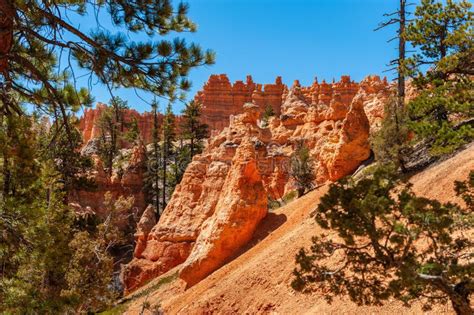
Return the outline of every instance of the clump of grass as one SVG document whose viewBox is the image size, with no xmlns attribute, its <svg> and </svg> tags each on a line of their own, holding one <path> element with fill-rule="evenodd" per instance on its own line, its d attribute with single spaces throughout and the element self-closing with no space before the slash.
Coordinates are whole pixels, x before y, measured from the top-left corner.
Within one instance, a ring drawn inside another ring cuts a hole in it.
<svg viewBox="0 0 474 315">
<path fill-rule="evenodd" d="M 297 197 L 297 191 L 290 191 L 280 199 L 278 200 L 268 197 L 268 201 L 267 206 L 269 211 L 271 211 L 279 208 L 286 205 L 292 201 Z"/>
<path fill-rule="evenodd" d="M 170 283 L 177 278 L 177 272 L 171 275 L 160 279 L 156 283 L 144 290 L 140 292 L 125 298 L 121 300 L 112 308 L 103 312 L 99 313 L 99 315 L 116 315 L 124 313 L 128 307 L 129 303 L 142 297 L 147 296 L 153 292 L 157 290 L 162 286 L 166 284 Z"/>
</svg>

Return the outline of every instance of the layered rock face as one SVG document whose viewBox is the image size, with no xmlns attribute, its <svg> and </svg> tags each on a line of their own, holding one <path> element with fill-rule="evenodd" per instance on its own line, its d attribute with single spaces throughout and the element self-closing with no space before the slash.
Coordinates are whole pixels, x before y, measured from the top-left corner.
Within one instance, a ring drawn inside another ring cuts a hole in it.
<svg viewBox="0 0 474 315">
<path fill-rule="evenodd" d="M 97 124 L 102 112 L 108 106 L 102 103 L 98 103 L 94 109 L 86 109 L 79 122 L 79 130 L 81 131 L 84 144 L 100 136 L 100 131 Z M 150 112 L 146 112 L 142 114 L 138 113 L 136 110 L 130 109 L 126 109 L 124 114 L 125 122 L 130 123 L 136 119 L 141 138 L 146 145 L 152 141 L 153 118 L 153 114 Z M 161 127 L 163 119 L 163 114 L 159 113 L 158 116 L 158 123 Z"/>
<path fill-rule="evenodd" d="M 287 86 L 282 83 L 281 77 L 277 77 L 274 84 L 260 84 L 254 83 L 251 76 L 247 76 L 246 82 L 240 81 L 231 84 L 228 78 L 224 73 L 219 75 L 211 75 L 208 81 L 195 97 L 195 101 L 199 102 L 202 106 L 202 118 L 203 122 L 209 125 L 211 130 L 221 130 L 229 125 L 229 116 L 242 113 L 242 107 L 245 103 L 250 102 L 258 106 L 261 115 L 267 106 L 271 106 L 276 114 L 280 115 L 282 111 L 282 106 L 287 96 L 289 90 Z M 307 103 L 320 104 L 329 104 L 332 99 L 336 99 L 344 105 L 349 106 L 354 96 L 361 88 L 366 89 L 369 95 L 376 95 L 378 92 L 387 90 L 389 86 L 385 78 L 381 81 L 379 77 L 373 76 L 366 79 L 359 83 L 352 81 L 349 76 L 342 76 L 339 82 L 327 83 L 323 80 L 320 84 L 316 79 L 312 85 L 308 87 L 301 87 L 298 80 L 294 81 L 294 86 L 300 87 L 302 96 Z M 369 119 L 373 116 L 379 117 L 377 112 L 372 113 L 377 104 L 372 104 L 368 100 L 367 105 L 370 112 Z"/>
<path fill-rule="evenodd" d="M 282 101 L 282 96 L 287 86 L 282 84 L 281 77 L 277 77 L 274 84 L 267 84 L 263 85 L 254 83 L 251 76 L 247 76 L 246 82 L 241 81 L 237 81 L 232 85 L 225 74 L 220 75 L 211 75 L 208 81 L 195 97 L 195 101 L 202 104 L 202 121 L 210 126 L 210 130 L 221 130 L 229 124 L 229 116 L 242 113 L 242 106 L 249 101 L 259 106 L 261 112 L 263 112 L 266 106 L 270 106 L 274 109 L 275 113 L 279 114 Z"/>
<path fill-rule="evenodd" d="M 221 266 L 249 240 L 261 219 L 265 216 L 268 198 L 278 199 L 295 189 L 295 184 L 289 175 L 290 158 L 298 143 L 303 141 L 310 150 L 316 173 L 315 184 L 336 180 L 354 171 L 370 154 L 369 140 L 370 123 L 377 120 L 379 111 L 368 118 L 364 109 L 376 103 L 382 104 L 388 98 L 387 83 L 376 77 L 369 77 L 360 84 L 353 83 L 347 76 L 339 82 L 332 84 L 313 84 L 312 88 L 304 88 L 297 82 L 287 91 L 283 88 L 280 115 L 273 117 L 265 125 L 259 119 L 263 106 L 253 103 L 246 103 L 240 110 L 241 114 L 230 117 L 229 126 L 210 139 L 203 153 L 194 157 L 160 219 L 140 246 L 144 248 L 123 271 L 123 276 L 126 293 L 131 292 L 148 280 L 165 272 L 183 262 L 180 275 L 190 286 L 196 283 Z"/>
</svg>

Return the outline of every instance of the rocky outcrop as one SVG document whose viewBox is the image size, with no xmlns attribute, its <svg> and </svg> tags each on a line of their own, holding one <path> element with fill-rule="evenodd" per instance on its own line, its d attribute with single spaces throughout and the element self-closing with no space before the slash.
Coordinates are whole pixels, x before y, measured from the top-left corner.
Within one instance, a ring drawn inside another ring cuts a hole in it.
<svg viewBox="0 0 474 315">
<path fill-rule="evenodd" d="M 229 125 L 229 116 L 241 114 L 243 105 L 248 102 L 258 105 L 261 116 L 267 106 L 271 106 L 278 117 L 281 113 L 283 104 L 287 98 L 289 91 L 288 87 L 282 83 L 281 77 L 277 77 L 274 84 L 260 84 L 254 83 L 251 76 L 247 76 L 246 82 L 240 81 L 231 84 L 228 78 L 224 73 L 219 75 L 211 75 L 208 81 L 195 97 L 195 101 L 202 103 L 202 121 L 209 125 L 211 130 L 219 131 Z M 299 87 L 300 95 L 305 102 L 311 104 L 328 104 L 333 100 L 337 100 L 342 105 L 349 106 L 354 96 L 358 93 L 365 91 L 368 97 L 365 104 L 369 121 L 379 123 L 383 114 L 383 104 L 389 93 L 389 85 L 385 78 L 381 80 L 378 76 L 370 76 L 359 83 L 352 81 L 349 76 L 342 76 L 339 82 L 328 83 L 324 80 L 319 84 L 317 78 L 310 87 L 302 87 L 297 79 L 292 88 Z"/>
<path fill-rule="evenodd" d="M 240 108 L 241 114 L 230 116 L 229 125 L 219 133 L 211 137 L 203 153 L 194 157 L 160 219 L 148 236 L 143 252 L 124 268 L 125 290 L 129 293 L 148 280 L 184 262 L 180 276 L 191 286 L 219 267 L 249 239 L 263 216 L 267 198 L 279 199 L 296 187 L 289 175 L 290 158 L 297 144 L 302 141 L 306 144 L 314 161 L 316 176 L 315 184 L 336 180 L 354 171 L 370 154 L 369 140 L 370 122 L 364 110 L 369 103 L 388 97 L 385 83 L 377 77 L 368 77 L 366 86 L 361 87 L 345 76 L 340 82 L 331 84 L 315 82 L 311 88 L 304 88 L 297 82 L 288 90 L 284 90 L 284 97 L 280 106 L 280 115 L 270 118 L 267 124 L 260 123 L 261 106 L 254 103 L 247 103 Z M 222 84 L 227 90 L 228 84 Z"/>
<path fill-rule="evenodd" d="M 249 138 L 245 138 L 238 148 L 232 162 L 232 166 L 228 173 L 214 214 L 204 223 L 190 255 L 184 264 L 180 274 L 181 278 L 185 280 L 190 287 L 218 268 L 241 247 L 250 240 L 258 224 L 265 216 L 267 212 L 267 199 L 265 189 L 257 167 L 257 163 L 254 145 Z"/>
<path fill-rule="evenodd" d="M 100 137 L 100 131 L 98 127 L 98 122 L 102 112 L 108 106 L 102 103 L 98 103 L 94 109 L 85 109 L 83 116 L 80 118 L 78 127 L 82 134 L 83 142 L 85 144 L 94 139 Z M 124 116 L 125 121 L 128 125 L 136 120 L 141 140 L 146 144 L 151 143 L 153 126 L 153 114 L 149 112 L 140 113 L 133 109 L 125 109 Z M 158 125 L 161 126 L 163 119 L 163 114 L 158 113 Z M 178 127 L 180 123 L 180 117 L 176 116 L 176 123 Z M 122 147 L 129 147 L 131 146 L 123 142 Z M 126 132 L 127 128 L 123 131 Z"/>
<path fill-rule="evenodd" d="M 229 116 L 242 113 L 242 106 L 248 102 L 252 102 L 258 106 L 262 113 L 267 106 L 271 106 L 274 110 L 279 115 L 282 101 L 282 96 L 286 88 L 282 83 L 281 77 L 277 77 L 274 84 L 267 84 L 263 85 L 254 83 L 251 76 L 247 76 L 246 82 L 241 81 L 237 81 L 232 85 L 228 78 L 224 73 L 219 75 L 211 75 L 208 81 L 195 97 L 195 101 L 199 102 L 202 106 L 202 119 L 204 123 L 208 124 L 211 130 L 221 130 L 229 124 Z"/>
<path fill-rule="evenodd" d="M 202 122 L 208 124 L 210 130 L 216 134 L 229 125 L 229 116 L 243 113 L 243 104 L 252 103 L 258 106 L 260 117 L 268 106 L 272 107 L 275 114 L 279 116 L 290 89 L 282 82 L 282 77 L 276 77 L 274 84 L 259 84 L 254 82 L 251 76 L 247 76 L 246 81 L 235 81 L 232 85 L 226 74 L 211 75 L 200 92 L 195 95 L 194 100 L 202 105 Z M 327 83 L 324 79 L 320 84 L 316 78 L 311 86 L 302 87 L 296 79 L 291 89 L 297 87 L 300 91 L 300 97 L 308 104 L 328 104 L 335 99 L 345 107 L 349 106 L 356 93 L 366 93 L 365 109 L 371 125 L 377 128 L 380 124 L 383 114 L 383 107 L 389 95 L 390 86 L 385 78 L 381 80 L 378 76 L 369 76 L 359 83 L 352 81 L 349 76 L 342 76 L 339 82 Z M 82 133 L 85 144 L 99 136 L 99 131 L 97 123 L 102 111 L 108 106 L 99 102 L 94 109 L 86 109 L 79 123 L 79 128 Z M 139 113 L 132 109 L 127 109 L 124 116 L 127 122 L 137 121 L 141 137 L 145 144 L 150 143 L 152 138 L 153 115 L 149 112 Z M 163 115 L 158 113 L 159 126 L 162 122 Z M 179 126 L 180 115 L 177 115 L 177 126 Z"/>
<path fill-rule="evenodd" d="M 146 241 L 149 234 L 156 223 L 156 208 L 149 204 L 143 213 L 137 225 L 136 231 L 134 235 L 135 239 L 135 244 L 134 257 L 142 257 L 142 254 L 146 246 Z"/>
</svg>

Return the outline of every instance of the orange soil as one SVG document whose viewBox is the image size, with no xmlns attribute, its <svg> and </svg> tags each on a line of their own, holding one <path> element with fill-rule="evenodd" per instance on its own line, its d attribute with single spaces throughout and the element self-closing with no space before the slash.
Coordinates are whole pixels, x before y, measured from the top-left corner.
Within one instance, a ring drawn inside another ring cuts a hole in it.
<svg viewBox="0 0 474 315">
<path fill-rule="evenodd" d="M 259 227 L 251 243 L 244 249 L 240 255 L 193 287 L 185 291 L 185 283 L 178 278 L 147 295 L 135 299 L 130 303 L 126 314 L 139 314 L 145 301 L 153 306 L 160 305 L 165 314 L 340 314 L 422 314 L 421 304 L 415 303 L 408 309 L 397 301 L 387 301 L 384 306 L 358 306 L 345 297 L 338 297 L 329 305 L 324 299 L 322 293 L 304 294 L 296 292 L 290 287 L 292 272 L 295 266 L 294 258 L 297 251 L 303 246 L 309 247 L 311 236 L 323 232 L 309 215 L 316 207 L 320 198 L 326 190 L 326 185 L 267 215 Z M 451 158 L 427 169 L 413 177 L 414 191 L 427 197 L 435 197 L 443 201 L 455 201 L 452 181 L 465 179 L 470 170 L 474 169 L 474 144 L 464 150 Z M 430 314 L 452 314 L 451 305 L 435 305 Z M 179 266 L 160 277 L 161 278 L 174 274 L 179 270 Z M 154 280 L 135 294 L 156 283 L 159 279 Z M 152 314 L 148 310 L 142 314 Z"/>
</svg>

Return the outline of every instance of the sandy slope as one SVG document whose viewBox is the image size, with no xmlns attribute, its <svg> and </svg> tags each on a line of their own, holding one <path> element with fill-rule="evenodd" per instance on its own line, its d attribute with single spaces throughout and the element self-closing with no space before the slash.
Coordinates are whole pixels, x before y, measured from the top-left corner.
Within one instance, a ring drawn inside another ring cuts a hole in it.
<svg viewBox="0 0 474 315">
<path fill-rule="evenodd" d="M 416 304 L 410 308 L 406 308 L 396 301 L 390 301 L 381 307 L 359 307 L 344 297 L 338 298 L 330 305 L 325 302 L 321 293 L 306 295 L 293 291 L 289 285 L 292 278 L 291 273 L 294 267 L 294 257 L 299 248 L 310 245 L 310 237 L 322 231 L 308 215 L 317 205 L 319 199 L 328 187 L 321 187 L 298 200 L 269 214 L 261 224 L 251 244 L 246 247 L 239 256 L 190 289 L 184 290 L 184 282 L 177 279 L 153 292 L 133 300 L 129 305 L 127 314 L 139 314 L 145 299 L 153 306 L 159 304 L 166 314 L 264 314 L 269 313 L 280 314 L 422 314 L 420 305 Z M 453 181 L 465 179 L 470 170 L 474 169 L 474 144 L 470 147 L 444 162 L 439 163 L 416 175 L 412 179 L 415 191 L 428 197 L 436 197 L 443 201 L 454 200 Z M 437 305 L 430 314 L 444 314 L 451 313 L 450 305 Z M 162 278 L 175 273 L 177 269 L 173 269 Z M 152 314 L 146 310 L 143 314 Z M 157 282 L 157 278 L 150 285 Z"/>
</svg>

